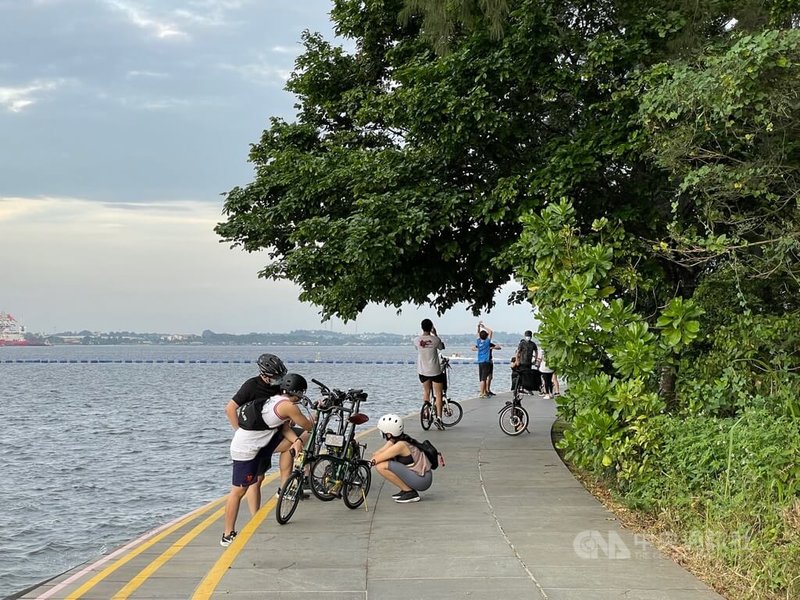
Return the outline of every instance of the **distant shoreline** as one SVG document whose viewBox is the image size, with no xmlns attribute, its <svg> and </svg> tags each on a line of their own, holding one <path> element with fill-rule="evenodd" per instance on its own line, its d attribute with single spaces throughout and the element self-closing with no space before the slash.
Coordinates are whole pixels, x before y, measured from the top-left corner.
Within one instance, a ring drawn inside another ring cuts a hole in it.
<svg viewBox="0 0 800 600">
<path fill-rule="evenodd" d="M 417 334 L 363 333 L 350 334 L 333 332 L 324 330 L 300 330 L 287 333 L 260 333 L 238 334 L 217 333 L 207 330 L 200 335 L 186 334 L 144 333 L 126 332 L 69 332 L 47 335 L 26 335 L 29 340 L 55 346 L 155 345 L 274 346 L 400 346 L 411 344 Z M 468 346 L 474 343 L 476 336 L 472 334 L 441 334 L 442 339 L 450 346 Z M 521 334 L 501 332 L 495 332 L 493 340 L 499 344 L 511 344 L 516 345 L 521 338 Z"/>
</svg>

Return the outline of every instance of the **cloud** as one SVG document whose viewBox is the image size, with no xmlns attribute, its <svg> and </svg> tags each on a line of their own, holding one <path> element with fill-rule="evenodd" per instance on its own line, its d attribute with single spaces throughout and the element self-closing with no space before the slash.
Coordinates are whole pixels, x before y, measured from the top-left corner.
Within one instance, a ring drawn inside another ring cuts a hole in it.
<svg viewBox="0 0 800 600">
<path fill-rule="evenodd" d="M 197 104 L 197 101 L 190 101 L 186 99 L 170 97 L 154 98 L 144 98 L 128 97 L 119 99 L 120 104 L 125 107 L 137 110 L 154 111 L 159 111 L 186 108 Z"/>
<path fill-rule="evenodd" d="M 48 92 L 55 90 L 63 84 L 63 80 L 36 80 L 28 84 L 15 87 L 4 87 L 0 86 L 0 107 L 4 107 L 6 110 L 17 113 L 22 111 L 35 103 Z"/>
<path fill-rule="evenodd" d="M 248 5 L 250 1 L 238 0 L 191 0 L 182 2 L 181 6 L 169 8 L 169 2 L 150 0 L 103 0 L 107 5 L 120 12 L 135 26 L 149 32 L 157 38 L 161 39 L 180 38 L 187 39 L 191 37 L 189 29 L 204 28 L 215 28 L 233 25 L 234 21 L 230 20 L 229 13 L 239 10 Z"/>
<path fill-rule="evenodd" d="M 274 52 L 280 54 L 289 54 L 294 56 L 298 54 L 300 50 L 300 46 L 299 43 L 297 47 L 281 46 L 274 46 L 270 49 Z"/>
<path fill-rule="evenodd" d="M 276 64 L 276 62 L 259 54 L 255 62 L 240 64 L 222 63 L 218 65 L 218 68 L 236 73 L 240 78 L 249 82 L 257 82 L 269 84 L 278 84 L 282 86 L 287 82 L 292 73 L 293 67 L 282 64 Z"/>
<path fill-rule="evenodd" d="M 188 38 L 189 36 L 187 32 L 179 28 L 177 24 L 169 21 L 163 17 L 159 17 L 155 16 L 146 8 L 129 1 L 115 0 L 105 0 L 106 4 L 123 13 L 128 20 L 134 25 L 151 33 L 156 37 L 160 39 L 177 38 Z"/>
<path fill-rule="evenodd" d="M 162 72 L 151 71 L 145 70 L 131 70 L 126 73 L 126 77 L 130 79 L 133 78 L 148 78 L 163 79 L 170 78 L 169 74 Z"/>
</svg>

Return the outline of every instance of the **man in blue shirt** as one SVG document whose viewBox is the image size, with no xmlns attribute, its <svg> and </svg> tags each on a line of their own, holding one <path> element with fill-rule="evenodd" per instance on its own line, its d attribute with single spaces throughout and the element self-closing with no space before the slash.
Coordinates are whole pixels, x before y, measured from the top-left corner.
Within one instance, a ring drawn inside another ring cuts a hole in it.
<svg viewBox="0 0 800 600">
<path fill-rule="evenodd" d="M 478 323 L 477 332 L 477 338 L 472 350 L 477 351 L 477 358 L 479 370 L 480 392 L 480 397 L 484 398 L 495 395 L 491 391 L 491 382 L 493 373 L 492 350 L 501 350 L 501 347 L 492 341 L 493 331 L 481 321 Z"/>
</svg>

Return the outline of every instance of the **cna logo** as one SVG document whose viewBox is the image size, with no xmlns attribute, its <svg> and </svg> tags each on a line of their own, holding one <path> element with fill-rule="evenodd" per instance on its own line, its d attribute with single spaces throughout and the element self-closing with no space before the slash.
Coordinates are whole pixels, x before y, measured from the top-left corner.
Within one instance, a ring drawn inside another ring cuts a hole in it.
<svg viewBox="0 0 800 600">
<path fill-rule="evenodd" d="M 631 553 L 628 547 L 619 535 L 615 531 L 610 531 L 605 535 L 599 531 L 593 530 L 587 530 L 579 533 L 573 540 L 573 549 L 580 558 L 585 559 L 596 559 L 600 558 L 617 559 L 631 559 Z"/>
</svg>

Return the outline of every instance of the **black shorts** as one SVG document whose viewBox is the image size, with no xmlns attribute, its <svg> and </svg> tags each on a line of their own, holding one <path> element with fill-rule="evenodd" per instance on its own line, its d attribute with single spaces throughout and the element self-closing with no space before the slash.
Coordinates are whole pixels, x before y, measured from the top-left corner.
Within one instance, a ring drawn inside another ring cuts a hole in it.
<svg viewBox="0 0 800 600">
<path fill-rule="evenodd" d="M 270 469 L 272 461 L 272 455 L 278 445 L 283 439 L 282 431 L 278 430 L 273 435 L 266 446 L 262 447 L 254 458 L 246 461 L 233 460 L 232 486 L 247 487 L 253 484 Z"/>
<path fill-rule="evenodd" d="M 419 374 L 419 379 L 421 383 L 425 383 L 426 381 L 430 381 L 441 384 L 446 384 L 446 375 L 443 373 L 436 375 L 432 376 L 428 376 Z"/>
<path fill-rule="evenodd" d="M 479 381 L 483 381 L 489 379 L 487 378 L 493 374 L 493 362 L 484 362 L 478 363 L 479 371 Z"/>
</svg>

